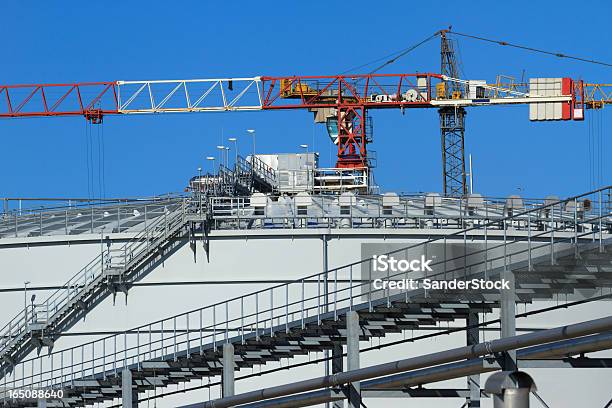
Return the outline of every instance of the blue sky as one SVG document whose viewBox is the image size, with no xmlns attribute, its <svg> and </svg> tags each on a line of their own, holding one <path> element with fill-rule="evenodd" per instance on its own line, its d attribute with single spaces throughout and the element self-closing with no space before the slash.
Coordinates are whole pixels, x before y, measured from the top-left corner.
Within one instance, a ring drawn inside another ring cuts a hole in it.
<svg viewBox="0 0 612 408">
<path fill-rule="evenodd" d="M 196 78 L 268 75 L 332 75 L 409 46 L 452 23 L 454 30 L 544 49 L 612 62 L 609 23 L 612 6 L 606 1 L 581 2 L 580 10 L 588 10 L 588 17 L 577 18 L 576 2 L 411 2 L 389 1 L 374 5 L 366 1 L 341 2 L 321 1 L 297 2 L 115 2 L 94 3 L 69 1 L 61 2 L 1 2 L 3 58 L 0 68 L 0 82 L 6 84 L 45 82 Z M 251 148 L 246 128 L 257 129 L 257 151 L 266 153 L 296 151 L 302 143 L 314 144 L 324 166 L 332 165 L 334 150 L 322 126 L 314 126 L 310 112 L 296 111 L 275 112 L 213 113 L 177 115 L 106 117 L 104 127 L 106 196 L 135 196 L 180 191 L 208 155 L 215 154 L 215 146 L 229 137 L 238 137 L 243 152 Z M 528 107 L 478 107 L 467 112 L 466 151 L 474 156 L 475 190 L 483 194 L 502 196 L 518 193 L 532 197 L 554 194 L 565 196 L 586 191 L 592 184 L 589 177 L 588 121 L 533 123 L 528 120 Z M 0 196 L 88 196 L 85 124 L 82 118 L 45 118 L 37 119 L 1 120 Z M 385 191 L 441 191 L 440 139 L 437 113 L 433 110 L 411 110 L 402 116 L 399 111 L 372 112 L 375 124 L 373 149 L 378 153 L 376 179 Z M 459 46 L 466 78 L 494 80 L 497 74 L 532 77 L 572 77 L 594 82 L 612 82 L 612 68 L 559 59 L 459 38 Z M 383 72 L 439 71 L 439 42 L 435 39 L 399 61 Z M 603 164 L 602 183 L 610 182 L 612 163 Z M 604 134 L 603 156 L 612 151 L 612 144 Z M 610 110 L 601 113 L 601 121 L 610 123 Z"/>
</svg>

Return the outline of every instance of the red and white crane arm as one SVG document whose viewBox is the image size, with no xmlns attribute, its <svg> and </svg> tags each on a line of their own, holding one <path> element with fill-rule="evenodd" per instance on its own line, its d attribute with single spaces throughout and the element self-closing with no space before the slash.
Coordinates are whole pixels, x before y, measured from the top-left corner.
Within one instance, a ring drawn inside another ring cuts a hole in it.
<svg viewBox="0 0 612 408">
<path fill-rule="evenodd" d="M 554 96 L 510 90 L 481 83 L 473 86 L 484 88 L 486 96 L 495 93 L 495 97 L 481 97 L 454 99 L 440 99 L 436 93 L 436 87 L 445 82 L 452 81 L 470 87 L 474 81 L 461 80 L 431 73 L 420 74 L 378 74 L 335 76 L 309 76 L 200 79 L 126 81 L 14 85 L 0 85 L 0 117 L 71 116 L 84 116 L 91 119 L 97 115 L 149 113 L 199 112 L 218 111 L 248 111 L 259 110 L 336 107 L 340 105 L 359 105 L 369 109 L 388 108 L 429 108 L 443 106 L 473 106 L 554 102 L 570 102 L 576 98 L 573 86 L 565 93 Z"/>
<path fill-rule="evenodd" d="M 68 116 L 83 116 L 93 123 L 101 123 L 104 116 L 156 113 L 251 111 L 264 110 L 305 109 L 315 113 L 315 120 L 334 124 L 337 134 L 333 137 L 338 145 L 338 168 L 365 168 L 369 165 L 366 148 L 368 142 L 366 110 L 373 109 L 439 108 L 445 106 L 464 107 L 515 104 L 529 104 L 531 120 L 563 120 L 584 119 L 585 95 L 582 81 L 574 81 L 569 78 L 533 78 L 525 89 L 488 85 L 486 81 L 457 79 L 433 73 L 415 73 L 411 74 L 375 74 L 353 75 L 229 78 L 95 82 L 51 84 L 0 85 L 0 118 Z M 448 88 L 452 82 L 454 90 L 461 86 L 462 91 L 449 95 Z"/>
</svg>

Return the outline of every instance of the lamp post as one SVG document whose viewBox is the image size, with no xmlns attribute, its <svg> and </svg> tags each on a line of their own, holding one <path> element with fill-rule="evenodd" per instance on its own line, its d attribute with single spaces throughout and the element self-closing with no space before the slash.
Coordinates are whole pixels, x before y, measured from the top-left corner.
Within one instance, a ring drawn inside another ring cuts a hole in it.
<svg viewBox="0 0 612 408">
<path fill-rule="evenodd" d="M 208 177 L 206 182 L 207 184 L 206 188 L 207 192 L 207 194 L 212 184 L 213 188 L 216 186 L 217 181 L 212 177 Z M 211 162 L 212 173 L 211 173 L 213 177 L 215 174 L 215 168 L 214 163 L 215 157 L 211 156 L 207 156 L 206 159 Z"/>
<path fill-rule="evenodd" d="M 224 164 L 223 161 L 225 146 L 221 145 L 218 145 L 216 146 L 219 151 L 219 165 L 223 165 Z"/>
<path fill-rule="evenodd" d="M 35 323 L 34 318 L 35 318 L 34 311 L 34 303 L 36 298 L 36 294 L 32 294 L 31 299 L 30 298 L 31 304 L 32 322 Z"/>
<path fill-rule="evenodd" d="M 27 324 L 28 317 L 27 314 L 27 285 L 31 282 L 29 281 L 24 281 L 24 320 L 26 323 Z"/>
<path fill-rule="evenodd" d="M 253 160 L 256 153 L 256 134 L 255 129 L 247 129 L 247 131 L 253 138 Z"/>
<path fill-rule="evenodd" d="M 202 167 L 198 167 L 197 169 L 198 173 L 198 192 L 202 192 L 202 181 L 203 183 L 202 176 Z"/>
<path fill-rule="evenodd" d="M 226 146 L 225 147 L 225 165 L 228 169 L 229 167 L 229 153 L 230 147 Z"/>
<path fill-rule="evenodd" d="M 305 166 L 306 166 L 307 186 L 306 185 L 307 189 L 308 190 L 310 186 L 310 177 L 308 161 L 309 157 L 309 149 L 308 151 L 309 146 L 306 144 L 301 144 L 300 147 L 304 149 L 305 149 L 306 153 Z"/>
<path fill-rule="evenodd" d="M 231 138 L 230 138 L 227 140 L 234 143 L 235 153 L 235 163 L 237 166 L 238 160 L 238 151 L 237 142 L 237 138 L 233 137 Z"/>
<path fill-rule="evenodd" d="M 211 156 L 207 156 L 209 157 L 206 157 L 206 160 L 210 161 L 211 163 L 212 174 L 214 175 L 215 173 L 214 163 L 215 157 Z"/>
</svg>

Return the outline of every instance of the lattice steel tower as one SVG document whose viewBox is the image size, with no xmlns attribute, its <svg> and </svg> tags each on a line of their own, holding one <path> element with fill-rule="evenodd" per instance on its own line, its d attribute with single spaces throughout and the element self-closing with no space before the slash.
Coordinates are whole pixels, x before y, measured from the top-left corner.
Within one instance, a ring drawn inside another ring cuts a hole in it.
<svg viewBox="0 0 612 408">
<path fill-rule="evenodd" d="M 467 193 L 464 146 L 465 116 L 465 109 L 461 107 L 444 107 L 439 109 L 441 136 L 443 183 L 443 190 L 445 195 L 458 197 L 463 196 Z M 447 30 L 442 30 L 440 34 L 441 38 L 441 74 L 454 78 L 459 78 L 458 66 L 452 42 L 448 40 L 446 36 Z M 442 89 L 445 99 L 461 99 L 465 94 L 462 84 L 451 81 L 446 81 Z"/>
</svg>

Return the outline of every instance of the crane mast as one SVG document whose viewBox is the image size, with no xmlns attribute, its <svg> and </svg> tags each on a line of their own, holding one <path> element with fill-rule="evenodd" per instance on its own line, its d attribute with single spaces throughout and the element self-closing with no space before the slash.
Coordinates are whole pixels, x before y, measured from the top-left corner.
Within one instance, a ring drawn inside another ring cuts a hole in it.
<svg viewBox="0 0 612 408">
<path fill-rule="evenodd" d="M 466 110 L 461 106 L 447 106 L 439 109 L 441 140 L 443 188 L 444 196 L 463 197 L 467 192 L 464 146 L 465 120 Z M 446 36 L 447 30 L 441 30 L 440 34 L 441 42 L 441 74 L 453 78 L 460 78 L 457 61 L 453 44 Z M 453 81 L 444 81 L 439 88 L 438 97 L 442 96 L 446 99 L 463 99 L 464 93 L 461 84 Z"/>
</svg>

